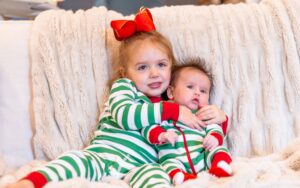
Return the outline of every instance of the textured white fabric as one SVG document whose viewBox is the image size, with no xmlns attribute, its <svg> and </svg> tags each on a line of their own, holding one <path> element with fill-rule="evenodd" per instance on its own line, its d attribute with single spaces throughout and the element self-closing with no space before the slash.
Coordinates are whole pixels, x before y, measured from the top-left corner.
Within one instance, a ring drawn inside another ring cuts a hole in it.
<svg viewBox="0 0 300 188">
<path fill-rule="evenodd" d="M 227 139 L 229 148 L 233 156 L 243 156 L 262 155 L 279 151 L 290 142 L 300 135 L 300 118 L 299 114 L 300 96 L 300 66 L 299 62 L 300 42 L 300 21 L 299 17 L 300 7 L 300 1 L 294 0 L 266 0 L 258 4 L 243 4 L 201 7 L 189 6 L 180 6 L 168 8 L 161 8 L 153 9 L 152 13 L 158 29 L 172 41 L 176 58 L 202 57 L 206 60 L 214 75 L 215 85 L 211 101 L 219 106 L 228 114 L 231 126 L 229 130 Z"/>
<path fill-rule="evenodd" d="M 300 2 L 296 0 L 265 0 L 258 4 L 243 4 L 201 7 L 191 6 L 181 6 L 156 8 L 151 10 L 158 30 L 167 36 L 173 44 L 176 57 L 180 59 L 194 57 L 201 57 L 206 59 L 215 76 L 215 86 L 211 102 L 218 105 L 229 115 L 231 125 L 228 135 L 228 146 L 235 158 L 232 166 L 234 174 L 233 178 L 216 179 L 203 172 L 197 180 L 184 183 L 181 187 L 193 186 L 214 187 L 218 186 L 229 187 L 295 187 L 300 186 L 299 169 L 300 169 L 299 140 L 287 150 L 280 152 L 287 144 L 300 135 L 299 105 L 300 101 L 300 70 L 299 66 L 300 38 Z M 51 11 L 41 14 L 34 22 L 31 40 L 33 99 L 36 133 L 34 139 L 35 150 L 38 157 L 52 159 L 64 150 L 81 148 L 87 143 L 97 123 L 105 87 L 111 66 L 109 62 L 114 61 L 118 44 L 115 40 L 109 25 L 110 20 L 123 17 L 121 15 L 103 8 L 94 8 L 85 12 L 80 11 L 75 14 L 63 11 Z M 274 152 L 278 152 L 264 157 L 248 158 L 236 158 L 257 155 L 266 155 Z"/>
<path fill-rule="evenodd" d="M 106 20 L 109 14 L 104 7 L 91 9 L 85 12 L 81 10 L 75 13 L 63 11 L 49 11 L 41 14 L 34 22 L 31 37 L 32 75 L 33 92 L 34 94 L 33 103 L 36 133 L 34 137 L 34 144 L 37 158 L 48 158 L 53 159 L 64 151 L 71 149 L 78 149 L 87 144 L 98 122 L 99 110 L 102 104 L 102 96 L 105 91 L 108 78 L 107 48 L 105 48 L 106 40 Z"/>
<path fill-rule="evenodd" d="M 163 7 L 152 9 L 152 13 L 158 30 L 169 38 L 173 45 L 175 54 L 178 59 L 194 57 L 201 57 L 206 59 L 214 75 L 215 85 L 212 97 L 212 103 L 219 105 L 229 116 L 231 125 L 228 135 L 228 146 L 234 156 L 242 156 L 261 155 L 279 151 L 300 134 L 299 108 L 300 104 L 300 68 L 299 63 L 300 39 L 299 22 L 300 2 L 295 0 L 266 0 L 258 4 L 245 4 L 214 6 L 185 6 Z M 51 159 L 67 149 L 81 148 L 87 142 L 89 133 L 96 126 L 104 87 L 109 75 L 110 60 L 114 60 L 117 50 L 118 43 L 115 39 L 109 26 L 110 20 L 122 17 L 114 12 L 101 8 L 94 8 L 86 12 L 80 11 L 75 14 L 63 11 L 50 11 L 39 16 L 34 22 L 31 41 L 33 92 L 33 97 L 36 131 L 34 142 L 39 158 L 41 150 Z"/>
<path fill-rule="evenodd" d="M 232 165 L 233 172 L 233 176 L 219 179 L 205 172 L 198 173 L 198 179 L 187 181 L 180 185 L 176 186 L 176 188 L 196 188 L 200 187 L 209 188 L 229 188 L 231 187 L 248 188 L 292 188 L 300 187 L 300 139 L 297 139 L 281 152 L 275 153 L 263 157 L 243 158 L 242 157 L 234 158 Z M 107 177 L 100 182 L 89 182 L 88 180 L 77 178 L 70 180 L 57 183 L 53 183 L 47 184 L 46 188 L 94 188 L 99 187 L 116 188 L 114 187 L 123 188 L 128 188 L 128 185 L 124 181 L 116 180 L 111 177 Z M 16 181 L 35 168 L 43 164 L 39 161 L 33 161 L 33 162 L 19 169 L 19 170 L 12 174 L 7 175 L 0 179 L 0 186 Z"/>
<path fill-rule="evenodd" d="M 30 107 L 31 109 L 30 100 L 30 90 L 29 86 L 30 82 L 29 75 L 29 57 L 28 46 L 31 23 L 30 21 L 0 21 L 0 156 L 2 156 L 3 162 L 7 162 L 7 167 L 18 167 L 31 161 L 33 157 L 31 142 L 32 133 Z M 3 165 L 0 164 L 0 176 L 1 173 Z"/>
</svg>

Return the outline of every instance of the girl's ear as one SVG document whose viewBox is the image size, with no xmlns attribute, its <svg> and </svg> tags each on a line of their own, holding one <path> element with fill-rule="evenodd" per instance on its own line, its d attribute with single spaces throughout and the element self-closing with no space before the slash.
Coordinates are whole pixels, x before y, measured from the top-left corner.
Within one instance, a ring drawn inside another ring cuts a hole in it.
<svg viewBox="0 0 300 188">
<path fill-rule="evenodd" d="M 174 90 L 173 86 L 168 86 L 167 91 L 167 95 L 170 100 L 173 100 L 173 88 Z"/>
<path fill-rule="evenodd" d="M 125 71 L 123 67 L 119 67 L 119 72 L 118 70 L 120 77 L 121 75 L 121 79 L 122 78 L 126 77 L 126 75 Z"/>
</svg>

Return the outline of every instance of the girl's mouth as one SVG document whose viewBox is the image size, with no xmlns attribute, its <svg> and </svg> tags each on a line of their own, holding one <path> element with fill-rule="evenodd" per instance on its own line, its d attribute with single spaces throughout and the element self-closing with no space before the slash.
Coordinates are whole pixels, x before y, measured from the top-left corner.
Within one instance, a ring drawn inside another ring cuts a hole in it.
<svg viewBox="0 0 300 188">
<path fill-rule="evenodd" d="M 148 87 L 152 89 L 156 89 L 161 87 L 160 86 L 163 84 L 160 82 L 153 82 L 155 83 L 148 84 Z"/>
</svg>

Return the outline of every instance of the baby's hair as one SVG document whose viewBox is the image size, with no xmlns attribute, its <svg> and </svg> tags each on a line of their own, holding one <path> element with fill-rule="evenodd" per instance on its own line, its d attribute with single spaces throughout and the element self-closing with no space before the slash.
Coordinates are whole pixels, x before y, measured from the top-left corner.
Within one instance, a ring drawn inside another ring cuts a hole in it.
<svg viewBox="0 0 300 188">
<path fill-rule="evenodd" d="M 112 79 L 110 81 L 108 85 L 111 87 L 112 83 L 116 80 L 123 77 L 126 70 L 127 64 L 130 58 L 129 47 L 137 41 L 149 40 L 154 43 L 161 45 L 167 52 L 168 57 L 172 63 L 172 67 L 173 67 L 175 63 L 175 59 L 171 43 L 168 39 L 158 32 L 156 31 L 153 31 L 149 32 L 139 32 L 132 36 L 122 41 L 121 42 L 119 49 L 119 56 L 116 62 L 115 69 L 113 73 Z"/>
<path fill-rule="evenodd" d="M 174 66 L 173 66 L 171 79 L 170 84 L 170 85 L 174 87 L 183 69 L 188 68 L 193 68 L 198 70 L 207 76 L 210 82 L 211 88 L 210 86 L 210 91 L 213 87 L 213 76 L 212 74 L 207 67 L 206 64 L 205 60 L 200 58 L 191 58 L 181 61 L 181 63 Z"/>
</svg>

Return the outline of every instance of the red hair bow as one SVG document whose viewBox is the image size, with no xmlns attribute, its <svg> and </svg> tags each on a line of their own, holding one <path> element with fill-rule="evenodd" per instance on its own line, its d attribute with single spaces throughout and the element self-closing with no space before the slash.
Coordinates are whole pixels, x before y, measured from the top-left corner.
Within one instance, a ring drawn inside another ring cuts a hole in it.
<svg viewBox="0 0 300 188">
<path fill-rule="evenodd" d="M 156 30 L 155 26 L 154 25 L 152 16 L 150 12 L 147 8 L 140 8 L 140 9 L 136 15 L 134 20 L 117 20 L 111 21 L 111 26 L 114 32 L 115 38 L 120 41 L 128 38 L 135 34 L 137 32 L 148 32 Z"/>
</svg>

